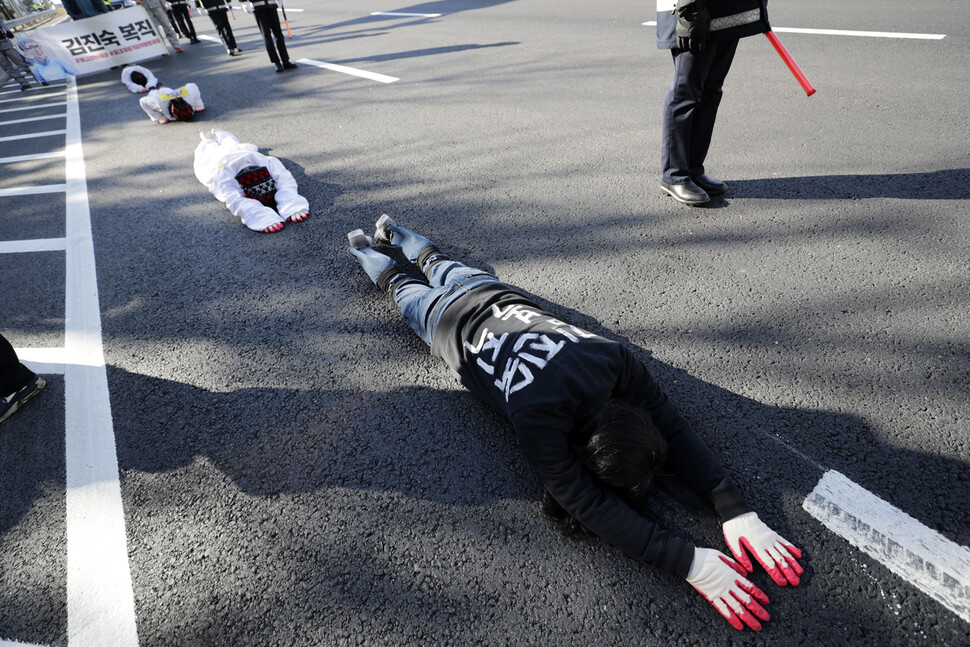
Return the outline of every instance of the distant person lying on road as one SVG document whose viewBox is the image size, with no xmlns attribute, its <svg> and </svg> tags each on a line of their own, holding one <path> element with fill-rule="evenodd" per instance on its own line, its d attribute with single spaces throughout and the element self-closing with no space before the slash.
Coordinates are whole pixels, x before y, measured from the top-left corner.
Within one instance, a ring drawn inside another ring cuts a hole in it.
<svg viewBox="0 0 970 647">
<path fill-rule="evenodd" d="M 299 194 L 296 180 L 277 158 L 259 153 L 255 144 L 240 143 L 234 135 L 226 131 L 213 130 L 200 133 L 201 141 L 195 150 L 194 169 L 196 177 L 250 229 L 266 233 L 274 233 L 283 229 L 285 222 L 301 222 L 310 216 L 308 200 Z"/>
<path fill-rule="evenodd" d="M 133 93 L 146 93 L 155 88 L 160 84 L 157 78 L 148 68 L 138 65 L 128 65 L 122 70 L 121 77 L 122 83 Z"/>
<path fill-rule="evenodd" d="M 546 488 L 545 510 L 553 516 L 569 516 L 631 557 L 685 578 L 736 628 L 760 629 L 769 616 L 763 607 L 769 598 L 744 576 L 753 572 L 749 551 L 779 586 L 799 584 L 801 551 L 759 520 L 713 454 L 652 377 L 643 363 L 625 346 L 565 323 L 492 275 L 449 259 L 429 240 L 399 226 L 386 215 L 379 218 L 373 238 L 358 229 L 348 234 L 350 250 L 374 283 L 393 298 L 410 326 L 458 375 L 463 385 L 511 421 L 523 452 Z M 734 560 L 717 550 L 695 546 L 642 514 L 646 497 L 662 464 L 684 479 L 691 488 L 711 502 L 721 520 L 724 537 Z M 403 272 L 392 259 L 373 248 L 378 244 L 395 246 L 425 273 L 426 282 Z"/>
</svg>

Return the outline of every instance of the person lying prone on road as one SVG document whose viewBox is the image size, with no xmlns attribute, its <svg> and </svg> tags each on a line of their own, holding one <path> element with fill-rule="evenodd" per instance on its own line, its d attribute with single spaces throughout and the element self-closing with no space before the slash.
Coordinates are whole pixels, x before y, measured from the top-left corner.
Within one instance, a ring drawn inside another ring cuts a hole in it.
<svg viewBox="0 0 970 647">
<path fill-rule="evenodd" d="M 310 214 L 308 201 L 298 193 L 297 183 L 291 174 L 277 158 L 259 153 L 255 145 L 241 142 L 230 132 L 214 129 L 200 134 L 201 142 L 195 150 L 194 169 L 196 177 L 250 229 L 266 233 L 274 233 L 283 229 L 285 222 L 298 222 L 306 220 Z"/>
<path fill-rule="evenodd" d="M 745 576 L 754 571 L 749 552 L 779 586 L 799 584 L 801 551 L 765 524 L 748 504 L 723 467 L 636 356 L 625 346 L 575 327 L 542 310 L 524 294 L 487 273 L 449 259 L 428 239 L 397 225 L 384 214 L 371 237 L 359 229 L 348 233 L 350 250 L 371 280 L 393 298 L 412 330 L 459 376 L 462 384 L 512 422 L 522 451 L 546 488 L 544 509 L 556 518 L 568 516 L 630 556 L 688 580 L 736 629 L 759 629 L 769 616 L 764 607 L 769 598 Z M 711 502 L 722 523 L 723 536 L 734 559 L 717 550 L 693 545 L 643 514 L 645 498 L 661 465 L 679 475 L 691 488 Z M 415 279 L 374 246 L 393 245 L 421 269 L 428 280 Z"/>
<path fill-rule="evenodd" d="M 206 110 L 197 85 L 193 83 L 188 83 L 183 86 L 175 89 L 163 86 L 150 89 L 146 96 L 139 99 L 139 104 L 154 123 L 165 124 L 173 120 L 182 121 L 189 121 L 195 114 Z"/>
</svg>

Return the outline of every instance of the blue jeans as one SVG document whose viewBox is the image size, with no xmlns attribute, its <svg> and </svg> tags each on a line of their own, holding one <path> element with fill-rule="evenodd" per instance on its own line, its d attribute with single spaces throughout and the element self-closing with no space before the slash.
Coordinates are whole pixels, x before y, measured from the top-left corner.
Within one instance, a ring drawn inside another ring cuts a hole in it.
<svg viewBox="0 0 970 647">
<path fill-rule="evenodd" d="M 401 272 L 389 280 L 386 287 L 408 324 L 423 341 L 430 346 L 441 318 L 446 309 L 466 293 L 483 285 L 500 282 L 495 276 L 452 260 L 439 252 L 431 241 L 400 226 L 390 225 L 391 244 L 400 249 L 411 262 L 416 263 L 423 250 L 429 249 L 420 267 L 428 281 L 417 280 Z M 386 278 L 390 270 L 398 268 L 394 260 L 372 248 L 366 247 L 359 250 L 353 248 L 349 250 L 358 260 L 366 273 L 376 285 L 383 274 Z"/>
</svg>

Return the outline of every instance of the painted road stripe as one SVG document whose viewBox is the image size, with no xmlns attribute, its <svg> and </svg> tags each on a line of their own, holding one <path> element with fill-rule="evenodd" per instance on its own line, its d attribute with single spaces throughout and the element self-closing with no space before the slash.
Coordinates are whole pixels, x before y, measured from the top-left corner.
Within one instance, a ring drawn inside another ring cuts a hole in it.
<svg viewBox="0 0 970 647">
<path fill-rule="evenodd" d="M 849 36 L 864 37 L 906 39 L 939 40 L 945 39 L 945 34 L 931 34 L 909 33 L 885 32 L 861 31 L 821 29 L 785 28 L 772 28 L 774 32 L 783 33 L 795 33 L 825 35 Z"/>
<path fill-rule="evenodd" d="M 26 93 L 30 91 L 14 90 L 0 91 L 0 95 L 7 94 L 22 94 L 18 99 L 8 99 L 1 101 L 3 102 L 20 101 L 18 100 L 33 98 L 38 95 Z M 66 89 L 48 93 L 42 96 L 52 96 L 62 94 L 67 91 Z M 33 90 L 49 90 L 49 88 L 30 88 Z"/>
<path fill-rule="evenodd" d="M 44 646 L 15 641 L 7 640 L 0 639 L 0 647 L 42 647 Z"/>
<path fill-rule="evenodd" d="M 319 67 L 372 80 L 387 84 L 399 80 L 398 78 L 375 73 L 335 64 L 317 61 L 310 59 L 300 59 L 295 62 L 307 65 Z"/>
<path fill-rule="evenodd" d="M 65 117 L 66 112 L 52 115 L 15 120 L 7 121 L 0 122 L 0 126 L 11 125 L 15 124 L 32 122 L 52 119 L 61 118 Z"/>
<path fill-rule="evenodd" d="M 7 163 L 12 163 L 24 161 L 31 161 L 35 160 L 48 159 L 65 156 L 65 150 L 48 152 L 0 158 L 0 164 Z"/>
<path fill-rule="evenodd" d="M 64 192 L 66 189 L 66 184 L 57 184 L 53 185 L 45 185 L 30 187 L 17 187 L 9 189 L 0 189 L 0 197 L 5 197 L 23 195 L 29 195 L 46 194 Z"/>
<path fill-rule="evenodd" d="M 970 623 L 970 550 L 951 541 L 854 483 L 838 472 L 830 470 L 824 474 L 814 489 L 803 502 L 803 508 L 828 528 L 952 611 L 965 621 Z"/>
<path fill-rule="evenodd" d="M 824 29 L 793 28 L 773 27 L 772 30 L 778 33 L 795 33 L 819 35 L 828 35 L 885 38 L 906 39 L 937 40 L 942 40 L 946 34 L 907 33 L 895 32 L 882 32 Z M 649 21 L 642 23 L 645 26 L 657 26 L 656 21 Z"/>
<path fill-rule="evenodd" d="M 386 12 L 373 12 L 369 15 L 376 16 L 387 16 L 410 17 L 439 17 L 444 15 L 439 13 L 426 14 L 420 13 L 387 12 Z"/>
<path fill-rule="evenodd" d="M 26 99 L 32 99 L 35 97 L 18 97 L 15 99 L 0 99 L 0 103 L 18 103 Z M 62 90 L 61 92 L 55 92 L 51 94 L 46 94 L 42 97 L 45 99 L 48 97 L 53 97 L 66 92 Z M 0 92 L 0 94 L 8 94 L 5 92 Z"/>
<path fill-rule="evenodd" d="M 0 241 L 0 254 L 9 253 L 25 253 L 55 251 L 64 251 L 66 248 L 66 240 L 63 238 L 51 238 L 47 239 L 37 239 L 13 241 Z"/>
<path fill-rule="evenodd" d="M 23 107 L 15 108 L 9 108 L 1 110 L 0 109 L 0 113 L 5 113 L 36 109 L 56 107 L 63 107 L 63 103 L 56 103 L 52 104 L 43 104 Z"/>
<path fill-rule="evenodd" d="M 118 464 L 104 357 L 94 250 L 83 153 L 76 81 L 69 76 L 67 103 L 66 167 L 67 195 L 66 205 L 65 380 L 67 591 L 67 635 L 69 647 L 138 647 L 138 639 Z"/>
<path fill-rule="evenodd" d="M 58 135 L 62 135 L 66 133 L 66 130 L 62 129 L 61 130 L 47 131 L 45 132 L 22 135 L 4 137 L 0 137 L 0 142 L 7 141 L 12 141 L 35 138 Z"/>
<path fill-rule="evenodd" d="M 22 362 L 30 369 L 36 373 L 44 375 L 57 374 L 62 376 L 65 372 L 65 348 L 15 348 L 18 359 Z"/>
</svg>

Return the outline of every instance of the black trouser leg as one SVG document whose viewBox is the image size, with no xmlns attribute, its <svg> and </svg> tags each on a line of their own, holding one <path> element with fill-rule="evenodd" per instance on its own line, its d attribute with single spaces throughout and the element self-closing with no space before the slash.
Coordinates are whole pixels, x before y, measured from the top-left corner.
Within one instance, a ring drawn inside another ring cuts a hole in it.
<svg viewBox="0 0 970 647">
<path fill-rule="evenodd" d="M 225 10 L 213 12 L 209 14 L 212 21 L 220 37 L 227 49 L 234 50 L 237 48 L 233 33 L 228 18 L 228 12 Z"/>
<path fill-rule="evenodd" d="M 271 59 L 275 63 L 288 63 L 289 59 L 282 32 L 278 14 L 275 7 L 256 9 L 256 16 L 266 44 L 266 47 Z"/>
<path fill-rule="evenodd" d="M 176 20 L 178 22 L 181 33 L 189 38 L 193 41 L 197 40 L 195 29 L 190 16 L 188 7 L 182 3 L 177 5 L 172 5 L 172 10 Z"/>
<path fill-rule="evenodd" d="M 35 377 L 34 373 L 21 364 L 12 346 L 7 339 L 0 335 L 0 397 L 7 397 L 25 386 Z"/>
</svg>

